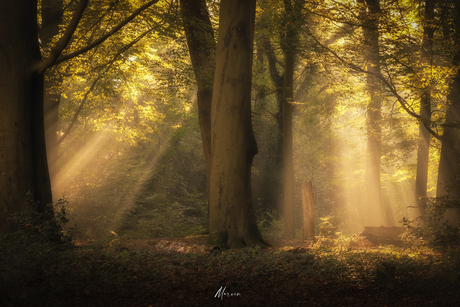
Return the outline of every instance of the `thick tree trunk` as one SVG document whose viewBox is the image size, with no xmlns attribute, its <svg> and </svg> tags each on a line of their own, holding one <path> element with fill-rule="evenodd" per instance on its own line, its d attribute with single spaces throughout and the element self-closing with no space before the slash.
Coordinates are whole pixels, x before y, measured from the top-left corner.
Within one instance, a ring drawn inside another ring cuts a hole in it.
<svg viewBox="0 0 460 307">
<path fill-rule="evenodd" d="M 214 76 L 216 43 L 214 39 L 214 34 L 205 0 L 181 0 L 180 3 L 182 18 L 192 64 L 194 71 L 198 89 L 197 94 L 197 99 L 199 118 L 206 169 L 208 200 L 208 210 L 209 208 L 210 183 L 211 161 L 211 116 L 212 94 Z"/>
<path fill-rule="evenodd" d="M 211 119 L 212 132 L 211 141 L 212 158 L 210 196 L 210 234 L 208 243 L 216 245 L 225 245 L 231 248 L 260 245 L 264 244 L 256 223 L 256 218 L 251 197 L 251 167 L 253 158 L 257 152 L 257 146 L 252 129 L 251 114 L 251 92 L 253 49 L 253 40 L 256 0 L 222 0 L 220 6 L 220 14 L 216 61 L 216 69 L 214 82 Z"/>
<path fill-rule="evenodd" d="M 450 200 L 457 202 L 457 207 L 460 200 L 460 131 L 459 127 L 460 119 L 460 71 L 457 71 L 452 81 L 449 86 L 449 93 L 447 96 L 447 107 L 445 125 L 442 140 L 441 151 L 438 174 L 436 197 L 449 196 Z M 454 8 L 455 16 L 455 36 L 453 39 L 457 46 L 460 42 L 460 4 L 456 3 Z M 451 225 L 459 226 L 460 222 L 460 216 L 459 207 L 448 211 L 445 217 Z M 452 63 L 454 67 L 460 67 L 460 50 L 457 48 L 453 57 Z"/>
<path fill-rule="evenodd" d="M 40 211 L 52 213 L 46 205 L 52 202 L 46 156 L 46 150 L 44 138 L 43 113 L 43 75 L 34 74 L 32 67 L 41 60 L 38 42 L 37 25 L 37 1 L 2 1 L 0 5 L 0 130 L 0 233 L 5 233 L 11 230 L 11 225 L 7 219 L 12 213 L 22 211 L 27 203 L 32 201 L 38 203 Z"/>
<path fill-rule="evenodd" d="M 450 85 L 450 92 L 447 97 L 448 105 L 445 122 L 447 125 L 456 123 L 457 127 L 452 127 L 446 126 L 443 133 L 440 158 L 438 175 L 436 196 L 440 197 L 448 195 L 452 201 L 460 201 L 460 129 L 457 128 L 460 121 L 460 72 L 457 72 L 452 83 Z M 448 212 L 446 217 L 452 225 L 458 225 L 460 221 L 460 216 L 457 209 L 453 209 Z M 460 54 L 458 51 L 454 58 L 454 66 L 460 65 Z"/>
</svg>

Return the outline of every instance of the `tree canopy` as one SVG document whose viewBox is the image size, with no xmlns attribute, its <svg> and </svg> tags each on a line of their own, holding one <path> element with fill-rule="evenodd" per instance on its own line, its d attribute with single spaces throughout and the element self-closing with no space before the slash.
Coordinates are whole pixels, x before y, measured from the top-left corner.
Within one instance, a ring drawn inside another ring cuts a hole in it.
<svg viewBox="0 0 460 307">
<path fill-rule="evenodd" d="M 0 30 L 1 59 L 0 92 L 3 123 L 1 127 L 1 220 L 6 222 L 11 212 L 21 212 L 27 203 L 40 204 L 42 212 L 48 203 L 64 199 L 83 238 L 99 238 L 114 232 L 136 237 L 189 235 L 203 231 L 218 232 L 210 243 L 237 246 L 264 244 L 264 226 L 285 223 L 284 236 L 297 237 L 302 226 L 301 185 L 307 178 L 313 182 L 317 231 L 323 218 L 333 220 L 338 232 L 357 233 L 365 226 L 391 226 L 421 216 L 428 228 L 430 214 L 444 215 L 436 224 L 448 220 L 451 227 L 458 227 L 459 171 L 458 97 L 459 85 L 459 9 L 456 1 L 414 0 L 311 1 L 273 0 L 249 1 L 87 0 L 40 0 L 26 5 L 4 4 L 0 28 L 18 31 L 13 39 L 7 30 Z M 247 16 L 237 15 L 248 4 Z M 15 45 L 17 55 L 7 47 Z M 243 49 L 242 57 L 232 53 Z"/>
</svg>

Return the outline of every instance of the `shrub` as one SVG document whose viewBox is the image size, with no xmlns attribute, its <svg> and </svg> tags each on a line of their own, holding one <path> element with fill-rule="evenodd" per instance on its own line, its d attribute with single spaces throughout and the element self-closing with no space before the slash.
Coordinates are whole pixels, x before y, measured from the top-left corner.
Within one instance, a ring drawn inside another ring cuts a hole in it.
<svg viewBox="0 0 460 307">
<path fill-rule="evenodd" d="M 66 225 L 69 221 L 68 215 L 64 206 L 67 202 L 61 199 L 54 206 L 54 217 L 50 218 L 47 213 L 38 212 L 38 204 L 34 202 L 29 201 L 24 211 L 12 214 L 9 219 L 13 224 L 13 232 L 6 234 L 2 241 L 15 244 L 28 245 L 48 243 L 57 243 L 67 245 L 71 245 L 72 237 L 76 231 L 76 227 L 67 227 Z M 53 204 L 49 204 L 49 206 L 53 206 Z"/>
<path fill-rule="evenodd" d="M 459 202 L 453 200 L 448 196 L 441 196 L 443 197 L 429 198 L 425 199 L 426 206 L 425 213 L 419 217 L 413 220 L 403 218 L 402 223 L 408 228 L 408 232 L 405 236 L 406 241 L 417 239 L 421 239 L 430 246 L 435 247 L 439 246 L 442 247 L 454 246 L 460 244 L 460 228 L 449 222 L 447 215 L 449 210 L 454 210 L 459 208 Z"/>
</svg>

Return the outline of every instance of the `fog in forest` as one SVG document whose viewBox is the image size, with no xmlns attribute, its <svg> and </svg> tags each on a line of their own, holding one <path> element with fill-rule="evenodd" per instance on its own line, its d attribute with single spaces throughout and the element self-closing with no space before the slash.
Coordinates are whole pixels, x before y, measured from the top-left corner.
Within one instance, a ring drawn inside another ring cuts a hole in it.
<svg viewBox="0 0 460 307">
<path fill-rule="evenodd" d="M 0 306 L 216 306 L 356 306 L 460 306 L 460 38 L 460 2 L 449 0 L 321 0 L 31 0 L 0 2 Z"/>
<path fill-rule="evenodd" d="M 124 105 L 109 115 L 117 119 L 108 119 L 108 124 L 95 128 L 98 118 L 82 117 L 79 124 L 61 144 L 58 163 L 59 169 L 53 188 L 54 197 L 64 200 L 71 216 L 70 226 L 76 224 L 78 231 L 77 238 L 95 239 L 110 235 L 111 231 L 136 238 L 191 235 L 206 230 L 207 210 L 205 169 L 194 99 L 195 93 L 192 87 L 187 96 L 177 100 L 178 107 L 170 109 L 152 101 L 148 106 L 159 113 L 147 123 L 155 128 L 144 139 L 136 138 L 135 112 Z M 301 186 L 303 180 L 308 179 L 312 180 L 314 194 L 316 234 L 320 233 L 319 225 L 325 217 L 335 226 L 334 231 L 346 234 L 359 234 L 365 226 L 401 226 L 402 217 L 413 218 L 417 215 L 414 199 L 414 184 L 416 157 L 413 145 L 401 144 L 392 139 L 382 165 L 382 183 L 383 205 L 390 209 L 392 223 L 388 223 L 380 209 L 367 202 L 365 179 L 366 134 L 365 129 L 365 111 L 363 107 L 354 105 L 357 99 L 362 99 L 362 91 L 345 98 L 335 101 L 335 110 L 325 116 L 320 113 L 320 107 L 332 102 L 329 94 L 317 100 L 320 105 L 310 105 L 306 102 L 299 102 L 296 110 L 294 132 L 295 198 L 296 228 L 298 235 L 302 226 L 302 209 Z M 282 235 L 282 191 L 277 187 L 282 181 L 270 152 L 276 146 L 271 115 L 267 113 L 253 115 L 255 133 L 259 148 L 252 170 L 253 195 L 262 229 L 270 223 L 279 227 L 278 235 Z M 416 127 L 415 121 L 403 115 L 401 121 Z M 131 109 L 146 111 L 146 107 L 131 103 Z M 63 99 L 62 110 L 70 107 L 71 101 Z M 431 173 L 430 184 L 432 192 L 436 178 Z M 415 139 L 415 131 L 413 127 L 406 133 Z"/>
<path fill-rule="evenodd" d="M 200 1 L 195 7 L 186 1 L 134 1 L 67 3 L 43 1 L 37 3 L 39 46 L 42 58 L 37 71 L 44 79 L 45 136 L 48 166 L 54 203 L 64 205 L 71 217 L 68 225 L 77 227 L 77 238 L 95 240 L 116 234 L 130 238 L 182 237 L 214 229 L 226 227 L 261 229 L 251 234 L 261 243 L 263 237 L 300 237 L 303 225 L 302 182 L 310 180 L 313 188 L 315 235 L 322 235 L 324 226 L 334 233 L 359 234 L 365 226 L 401 226 L 426 213 L 443 216 L 433 204 L 444 204 L 457 197 L 458 145 L 456 102 L 458 67 L 457 17 L 454 3 L 436 4 L 429 2 L 346 1 L 317 3 L 298 1 L 259 1 L 235 19 L 248 21 L 245 31 L 234 25 L 227 31 L 244 31 L 243 42 L 234 43 L 235 58 L 221 56 L 229 45 L 218 26 L 229 24 L 219 21 L 220 1 Z M 241 245 L 253 240 L 240 233 Z M 219 211 L 225 206 L 234 216 Z M 443 219 L 459 220 L 452 214 Z M 46 160 L 37 153 L 32 158 Z"/>
</svg>

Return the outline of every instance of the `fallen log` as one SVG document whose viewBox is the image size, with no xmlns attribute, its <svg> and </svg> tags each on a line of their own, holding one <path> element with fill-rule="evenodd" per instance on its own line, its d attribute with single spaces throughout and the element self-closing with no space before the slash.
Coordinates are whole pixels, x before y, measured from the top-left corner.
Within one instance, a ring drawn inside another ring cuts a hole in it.
<svg viewBox="0 0 460 307">
<path fill-rule="evenodd" d="M 365 226 L 363 232 L 358 236 L 364 237 L 371 243 L 375 245 L 397 245 L 401 243 L 399 236 L 405 232 L 406 228 L 404 227 L 397 227 L 393 226 L 389 227 L 383 226 L 378 227 L 374 226 Z"/>
</svg>

